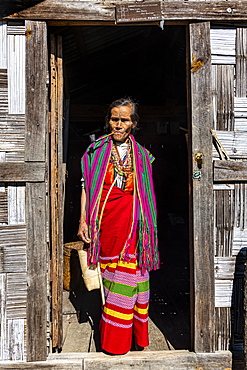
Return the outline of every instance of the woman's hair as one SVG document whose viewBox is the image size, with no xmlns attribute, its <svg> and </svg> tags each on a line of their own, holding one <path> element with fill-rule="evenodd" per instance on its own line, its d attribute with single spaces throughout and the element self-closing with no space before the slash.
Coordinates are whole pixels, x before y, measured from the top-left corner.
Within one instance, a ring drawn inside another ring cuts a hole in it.
<svg viewBox="0 0 247 370">
<path fill-rule="evenodd" d="M 130 104 L 132 108 L 131 119 L 134 126 L 131 130 L 131 134 L 135 134 L 138 129 L 139 120 L 138 109 L 138 104 L 131 99 L 129 98 L 120 98 L 111 103 L 108 109 L 107 114 L 105 120 L 105 126 L 104 128 L 106 132 L 108 132 L 110 127 L 109 123 L 111 116 L 111 112 L 113 108 L 117 107 L 126 106 L 130 106 Z"/>
</svg>

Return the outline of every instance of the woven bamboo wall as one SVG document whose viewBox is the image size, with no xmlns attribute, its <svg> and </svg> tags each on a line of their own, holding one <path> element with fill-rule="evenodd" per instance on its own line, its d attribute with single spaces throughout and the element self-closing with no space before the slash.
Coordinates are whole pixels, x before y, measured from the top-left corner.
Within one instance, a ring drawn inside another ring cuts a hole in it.
<svg viewBox="0 0 247 370">
<path fill-rule="evenodd" d="M 230 345 L 235 349 L 241 349 L 243 344 L 242 319 L 243 321 L 242 302 L 244 261 L 245 261 L 247 242 L 247 183 L 236 181 L 227 182 L 223 181 L 214 184 L 214 227 L 215 259 L 215 297 L 216 331 L 215 336 L 216 350 L 223 350 L 228 349 Z M 230 160 L 241 162 L 247 160 L 247 109 L 246 86 L 246 40 L 247 30 L 243 28 L 220 29 L 216 28 L 211 30 L 212 76 L 214 119 L 214 129 Z M 227 159 L 220 156 L 215 145 L 213 151 L 214 159 Z"/>
</svg>

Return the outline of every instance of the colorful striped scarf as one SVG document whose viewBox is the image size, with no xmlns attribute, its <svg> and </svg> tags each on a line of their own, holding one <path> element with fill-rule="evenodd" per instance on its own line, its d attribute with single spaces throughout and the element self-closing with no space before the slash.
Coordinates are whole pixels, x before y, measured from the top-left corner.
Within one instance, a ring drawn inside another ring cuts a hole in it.
<svg viewBox="0 0 247 370">
<path fill-rule="evenodd" d="M 155 158 L 145 148 L 135 141 L 134 137 L 130 134 L 133 156 L 134 180 L 135 184 L 133 208 L 133 215 L 131 231 L 127 239 L 121 255 L 122 260 L 126 261 L 130 260 L 129 249 L 136 231 L 138 232 L 137 252 L 138 264 L 139 268 L 143 270 L 156 270 L 159 266 L 159 259 L 157 243 L 157 227 L 156 204 L 152 176 L 152 168 L 151 164 Z M 83 177 L 85 181 L 85 186 L 87 199 L 86 210 L 86 221 L 89 226 L 91 241 L 89 252 L 89 263 L 96 263 L 99 261 L 100 249 L 100 229 L 98 213 L 104 179 L 110 158 L 112 146 L 112 137 L 103 137 L 90 145 L 83 156 L 81 161 Z"/>
</svg>

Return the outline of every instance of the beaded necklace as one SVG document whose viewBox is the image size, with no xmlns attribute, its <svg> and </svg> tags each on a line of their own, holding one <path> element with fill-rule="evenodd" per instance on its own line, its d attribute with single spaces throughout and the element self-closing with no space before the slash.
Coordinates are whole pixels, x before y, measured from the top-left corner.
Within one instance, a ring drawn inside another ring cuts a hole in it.
<svg viewBox="0 0 247 370">
<path fill-rule="evenodd" d="M 112 157 L 114 165 L 116 171 L 120 176 L 124 176 L 127 178 L 129 174 L 133 173 L 132 158 L 131 144 L 129 139 L 126 143 L 128 145 L 126 155 L 124 159 L 122 161 L 121 159 L 118 151 L 117 146 L 114 142 L 112 148 Z"/>
</svg>

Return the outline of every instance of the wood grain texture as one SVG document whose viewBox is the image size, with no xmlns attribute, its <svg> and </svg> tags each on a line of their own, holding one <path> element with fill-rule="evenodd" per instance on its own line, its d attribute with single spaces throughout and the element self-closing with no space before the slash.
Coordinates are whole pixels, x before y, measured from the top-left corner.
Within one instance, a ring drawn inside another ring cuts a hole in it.
<svg viewBox="0 0 247 370">
<path fill-rule="evenodd" d="M 237 181 L 247 181 L 247 161 L 236 161 L 228 160 L 230 161 L 224 160 L 217 160 L 215 161 L 214 162 L 214 181 L 234 182 Z"/>
<path fill-rule="evenodd" d="M 209 23 L 190 24 L 190 30 L 191 60 L 201 61 L 204 65 L 195 72 L 191 72 L 191 109 L 192 115 L 191 119 L 192 131 L 192 155 L 193 171 L 199 170 L 194 156 L 198 153 L 204 153 L 204 163 L 201 170 L 202 176 L 200 181 L 194 179 L 192 184 L 193 190 L 193 240 L 194 244 L 191 252 L 193 260 L 192 278 L 194 289 L 194 295 L 191 307 L 193 314 L 194 350 L 200 352 L 212 352 L 214 348 L 214 271 L 213 267 L 214 261 L 213 228 L 213 193 L 211 137 L 210 131 L 212 123 L 212 101 L 211 78 L 210 27 Z"/>
<path fill-rule="evenodd" d="M 234 190 L 215 190 L 214 193 L 214 237 L 215 253 L 214 251 L 216 257 L 230 257 L 232 254 L 232 250 L 233 232 L 235 217 L 234 218 L 235 207 L 235 203 Z"/>
<path fill-rule="evenodd" d="M 218 351 L 223 351 L 228 350 L 230 344 L 231 330 L 231 309 L 228 307 L 216 307 L 215 310 L 215 328 L 216 326 L 215 334 L 215 338 L 216 348 L 218 348 Z"/>
<path fill-rule="evenodd" d="M 18 182 L 41 182 L 45 180 L 46 171 L 46 167 L 44 162 L 22 163 L 4 162 L 0 162 L 0 182 L 9 182 L 13 181 Z"/>
<path fill-rule="evenodd" d="M 211 46 L 212 58 L 212 64 L 227 65 L 231 65 L 236 63 L 236 52 L 235 48 L 236 40 L 236 28 L 211 28 L 210 35 Z"/>
<path fill-rule="evenodd" d="M 247 132 L 227 131 L 216 131 L 217 136 L 227 153 L 230 158 L 235 159 L 247 159 L 247 148 L 246 144 L 247 140 Z M 220 156 L 215 148 L 213 148 L 213 154 L 214 158 L 218 158 Z"/>
<path fill-rule="evenodd" d="M 48 20 L 50 19 L 55 20 L 86 20 L 115 21 L 115 7 L 110 4 L 105 6 L 104 3 L 100 3 L 92 1 L 68 0 L 70 1 L 55 0 L 46 0 L 34 6 L 9 16 L 5 19 L 25 19 Z"/>
<path fill-rule="evenodd" d="M 46 116 L 47 106 L 47 88 L 46 84 L 47 62 L 47 37 L 46 22 L 40 22 L 26 21 L 26 30 L 31 32 L 30 36 L 26 38 L 26 52 L 27 56 L 26 65 L 26 136 L 25 157 L 25 161 L 36 161 L 38 162 L 45 161 L 45 155 L 47 115 Z"/>
<path fill-rule="evenodd" d="M 247 29 L 245 28 L 237 28 L 236 41 L 236 97 L 246 97 L 247 79 Z"/>
<path fill-rule="evenodd" d="M 212 88 L 213 96 L 214 118 L 214 130 L 224 130 L 229 131 L 234 129 L 234 66 L 230 65 L 212 65 Z"/>
<path fill-rule="evenodd" d="M 5 19 L 23 19 L 56 20 L 82 20 L 115 21 L 115 7 L 114 2 L 109 4 L 100 3 L 96 1 L 91 1 L 69 0 L 65 1 L 59 0 L 47 0 L 39 3 L 33 2 L 33 6 L 29 5 L 29 7 L 23 10 L 19 11 L 16 8 L 16 12 L 7 14 L 5 13 Z M 230 21 L 245 20 L 247 16 L 247 4 L 246 0 L 238 1 L 213 1 L 173 1 L 167 0 L 161 2 L 161 8 L 162 18 L 165 20 L 182 20 L 186 19 L 191 20 L 226 20 Z M 137 8 L 140 6 L 136 3 Z"/>
<path fill-rule="evenodd" d="M 6 274 L 0 274 L 0 318 L 1 322 L 0 335 L 1 336 L 0 341 L 0 352 L 1 360 L 4 360 L 8 358 L 7 355 L 7 348 L 6 327 L 6 292 L 7 288 L 6 281 Z"/>
<path fill-rule="evenodd" d="M 62 133 L 63 95 L 62 64 L 62 40 L 61 36 L 56 37 L 51 35 L 50 43 L 51 47 L 50 61 L 51 75 L 51 113 L 50 111 L 51 123 L 51 172 L 50 180 L 51 188 L 50 194 L 51 212 L 51 249 L 52 253 L 51 270 L 52 294 L 52 347 L 59 349 L 62 347 L 62 302 L 63 280 L 63 227 L 64 189 L 65 173 L 63 163 Z"/>
<path fill-rule="evenodd" d="M 0 160 L 0 162 L 4 161 L 9 162 L 23 162 L 25 153 L 25 116 L 22 114 L 14 115 L 7 114 L 3 115 L 0 115 L 0 148 L 1 152 L 5 152 L 5 156 L 4 160 Z"/>
<path fill-rule="evenodd" d="M 27 237 L 27 322 L 27 361 L 31 361 L 46 360 L 47 352 L 46 346 L 47 306 L 47 264 L 46 225 L 46 188 L 45 183 L 27 183 L 26 188 Z"/>
<path fill-rule="evenodd" d="M 18 32 L 18 27 L 14 26 L 7 26 L 7 32 L 8 70 L 8 114 L 25 114 L 25 101 L 26 97 L 25 70 L 26 55 L 25 48 L 25 32 Z M 20 27 L 21 29 L 24 27 Z"/>
</svg>

